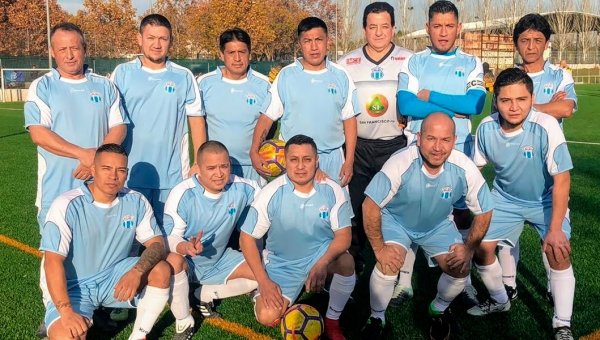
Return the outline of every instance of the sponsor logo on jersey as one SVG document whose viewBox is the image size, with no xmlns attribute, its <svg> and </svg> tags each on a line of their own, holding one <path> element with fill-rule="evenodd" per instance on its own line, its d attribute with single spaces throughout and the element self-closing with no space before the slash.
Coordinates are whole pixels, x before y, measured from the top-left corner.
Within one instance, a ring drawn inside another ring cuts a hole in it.
<svg viewBox="0 0 600 340">
<path fill-rule="evenodd" d="M 174 82 L 170 81 L 169 81 L 165 83 L 164 88 L 167 93 L 174 93 L 176 89 L 176 84 Z"/>
<path fill-rule="evenodd" d="M 371 70 L 371 78 L 375 80 L 379 80 L 383 78 L 384 74 L 383 70 L 381 67 L 377 66 Z"/>
<path fill-rule="evenodd" d="M 237 210 L 234 204 L 232 203 L 228 206 L 227 211 L 227 213 L 232 216 L 236 213 Z"/>
<path fill-rule="evenodd" d="M 361 62 L 361 57 L 355 57 L 353 58 L 347 58 L 346 60 L 346 64 L 349 65 L 353 65 L 360 64 Z"/>
<path fill-rule="evenodd" d="M 245 92 L 243 90 L 239 90 L 232 87 L 230 90 L 231 94 L 236 93 L 241 93 Z"/>
<path fill-rule="evenodd" d="M 458 77 L 464 77 L 465 75 L 465 71 L 464 67 L 458 66 L 460 67 L 455 68 L 454 74 Z"/>
<path fill-rule="evenodd" d="M 399 57 L 393 56 L 392 55 L 390 59 L 393 61 L 403 61 L 407 58 L 406 57 L 402 56 Z"/>
<path fill-rule="evenodd" d="M 162 78 L 157 78 L 150 76 L 146 79 L 149 81 L 160 81 L 161 79 Z"/>
<path fill-rule="evenodd" d="M 248 105 L 252 105 L 256 104 L 257 100 L 257 98 L 255 94 L 253 93 L 248 93 L 246 96 L 246 102 Z"/>
<path fill-rule="evenodd" d="M 333 95 L 337 94 L 337 85 L 334 83 L 329 83 L 328 85 L 327 92 Z"/>
<path fill-rule="evenodd" d="M 553 94 L 554 92 L 554 84 L 552 83 L 545 83 L 543 87 L 543 93 L 549 95 Z"/>
<path fill-rule="evenodd" d="M 124 215 L 122 219 L 122 227 L 126 229 L 131 229 L 135 227 L 135 217 L 132 215 Z"/>
<path fill-rule="evenodd" d="M 310 84 L 321 83 L 323 82 L 323 80 L 312 78 L 311 78 L 310 82 L 312 83 Z"/>
<path fill-rule="evenodd" d="M 324 205 L 319 208 L 319 217 L 324 220 L 330 219 L 329 218 L 330 214 L 329 211 L 329 207 L 325 205 Z"/>
<path fill-rule="evenodd" d="M 387 112 L 389 106 L 389 102 L 385 96 L 381 94 L 374 94 L 368 98 L 365 108 L 369 116 L 375 117 L 379 117 L 383 115 Z"/>
<path fill-rule="evenodd" d="M 533 146 L 525 146 L 522 148 L 523 152 L 523 157 L 528 159 L 532 159 L 533 157 L 533 150 L 534 150 Z"/>
<path fill-rule="evenodd" d="M 484 83 L 482 80 L 476 79 L 467 83 L 466 91 L 467 89 L 467 92 L 470 88 L 475 87 L 484 87 Z"/>
<path fill-rule="evenodd" d="M 102 100 L 101 94 L 98 92 L 91 92 L 90 95 L 90 101 L 96 103 L 100 103 Z"/>
<path fill-rule="evenodd" d="M 440 197 L 443 199 L 447 200 L 451 198 L 452 196 L 452 187 L 450 186 L 446 186 L 441 189 L 441 193 Z"/>
</svg>

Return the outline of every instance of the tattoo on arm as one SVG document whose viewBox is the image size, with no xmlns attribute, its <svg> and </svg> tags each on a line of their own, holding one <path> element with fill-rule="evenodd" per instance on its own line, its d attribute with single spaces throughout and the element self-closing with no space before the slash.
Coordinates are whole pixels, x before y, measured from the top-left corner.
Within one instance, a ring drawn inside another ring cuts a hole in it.
<svg viewBox="0 0 600 340">
<path fill-rule="evenodd" d="M 69 307 L 72 307 L 71 303 L 68 301 L 58 301 L 55 305 L 56 309 L 58 310 Z"/>
<path fill-rule="evenodd" d="M 166 252 L 165 248 L 162 243 L 158 242 L 150 245 L 144 250 L 138 262 L 133 268 L 143 274 L 149 272 L 157 263 L 166 258 Z"/>
</svg>

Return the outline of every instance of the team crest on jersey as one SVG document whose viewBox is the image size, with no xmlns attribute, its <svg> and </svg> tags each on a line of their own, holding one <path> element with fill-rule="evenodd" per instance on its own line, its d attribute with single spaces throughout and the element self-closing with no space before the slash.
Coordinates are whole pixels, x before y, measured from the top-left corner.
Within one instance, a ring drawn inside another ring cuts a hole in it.
<svg viewBox="0 0 600 340">
<path fill-rule="evenodd" d="M 371 70 L 371 78 L 375 80 L 379 80 L 383 78 L 384 74 L 383 70 L 381 67 L 377 66 Z"/>
<path fill-rule="evenodd" d="M 329 83 L 328 85 L 327 92 L 333 95 L 337 94 L 337 85 L 334 83 Z"/>
<path fill-rule="evenodd" d="M 464 67 L 460 67 L 460 66 L 455 69 L 454 74 L 458 77 L 464 77 L 465 75 L 465 71 Z"/>
<path fill-rule="evenodd" d="M 122 219 L 122 227 L 126 229 L 132 229 L 135 225 L 135 217 L 132 215 L 124 215 Z"/>
<path fill-rule="evenodd" d="M 102 100 L 101 94 L 95 91 L 90 93 L 90 101 L 96 103 L 100 103 Z"/>
<path fill-rule="evenodd" d="M 325 205 L 324 205 L 319 208 L 319 217 L 324 220 L 330 219 L 329 218 L 330 214 L 329 209 L 329 207 Z"/>
<path fill-rule="evenodd" d="M 246 102 L 248 105 L 252 105 L 256 104 L 257 100 L 257 98 L 255 94 L 254 93 L 250 93 L 246 95 Z"/>
<path fill-rule="evenodd" d="M 446 186 L 441 189 L 441 193 L 440 197 L 443 199 L 447 200 L 451 198 L 452 196 L 452 187 L 450 186 Z"/>
<path fill-rule="evenodd" d="M 533 155 L 533 150 L 534 150 L 533 146 L 525 146 L 522 148 L 523 152 L 523 157 L 527 158 L 528 159 L 532 159 L 534 154 Z"/>
<path fill-rule="evenodd" d="M 228 206 L 227 211 L 227 213 L 232 216 L 236 213 L 237 210 L 234 204 L 232 203 Z"/>
<path fill-rule="evenodd" d="M 349 65 L 356 65 L 361 63 L 361 58 L 359 57 L 355 57 L 353 58 L 347 58 L 346 60 L 346 64 Z"/>
<path fill-rule="evenodd" d="M 176 85 L 175 82 L 169 81 L 165 83 L 164 88 L 167 93 L 174 93 L 176 89 Z"/>
<path fill-rule="evenodd" d="M 370 96 L 366 104 L 366 110 L 369 115 L 373 117 L 380 117 L 386 113 L 389 106 L 389 102 L 385 96 L 381 94 L 375 94 Z"/>
<path fill-rule="evenodd" d="M 545 83 L 543 87 L 543 93 L 549 95 L 553 94 L 554 92 L 554 87 L 553 83 Z"/>
</svg>

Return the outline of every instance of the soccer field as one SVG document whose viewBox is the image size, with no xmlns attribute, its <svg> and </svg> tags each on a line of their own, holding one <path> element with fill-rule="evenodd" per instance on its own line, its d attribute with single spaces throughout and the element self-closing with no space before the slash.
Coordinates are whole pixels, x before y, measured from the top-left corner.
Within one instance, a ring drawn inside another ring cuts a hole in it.
<svg viewBox="0 0 600 340">
<path fill-rule="evenodd" d="M 38 283 L 39 273 L 39 255 L 36 248 L 40 244 L 34 204 L 36 187 L 36 157 L 35 148 L 23 126 L 23 103 L 0 104 L 0 259 L 0 339 L 33 339 L 38 325 L 44 314 Z M 577 280 L 572 328 L 576 337 L 600 338 L 600 266 L 595 254 L 600 240 L 600 120 L 600 85 L 578 85 L 579 111 L 565 123 L 565 132 L 575 167 L 572 173 L 570 203 L 573 232 L 572 243 L 575 274 Z M 479 318 L 468 316 L 459 302 L 453 303 L 453 311 L 458 324 L 457 338 L 472 339 L 476 338 L 531 339 L 551 338 L 552 307 L 545 299 L 546 276 L 542 264 L 538 237 L 530 228 L 523 233 L 518 276 L 519 296 L 508 313 Z M 386 315 L 392 326 L 394 339 L 428 339 L 427 305 L 434 296 L 439 270 L 427 268 L 423 257 L 418 255 L 413 282 L 416 297 L 398 309 L 389 308 Z M 244 296 L 223 301 L 218 309 L 224 316 L 223 320 L 203 322 L 194 339 L 279 338 L 279 330 L 262 327 L 255 321 L 250 297 Z M 369 313 L 368 281 L 373 262 L 373 258 L 357 285 L 353 300 L 345 309 L 341 321 L 347 337 L 355 340 Z M 175 321 L 167 310 L 161 317 L 148 339 L 171 338 Z M 96 329 L 90 330 L 89 339 L 127 339 L 132 326 L 133 312 L 129 321 L 121 323 L 117 334 L 105 334 Z M 301 299 L 325 312 L 327 303 L 327 295 L 304 295 Z M 485 289 L 475 274 L 474 283 L 481 295 L 486 296 Z M 474 129 L 482 117 L 489 113 L 485 112 L 473 122 Z M 491 181 L 489 168 L 483 171 Z"/>
</svg>

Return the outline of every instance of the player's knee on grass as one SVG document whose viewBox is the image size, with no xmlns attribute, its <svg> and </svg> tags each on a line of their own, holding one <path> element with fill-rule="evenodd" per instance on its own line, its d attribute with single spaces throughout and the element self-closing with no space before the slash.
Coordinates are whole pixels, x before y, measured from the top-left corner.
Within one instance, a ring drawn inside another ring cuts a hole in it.
<svg viewBox="0 0 600 340">
<path fill-rule="evenodd" d="M 184 257 L 181 255 L 176 253 L 170 252 L 166 260 L 172 268 L 173 270 L 173 274 L 177 274 L 181 272 L 182 271 L 187 269 L 187 264 Z"/>
<path fill-rule="evenodd" d="M 337 274 L 343 276 L 351 276 L 354 272 L 354 260 L 352 256 L 348 253 L 344 253 L 339 256 L 330 264 L 329 268 L 329 272 Z"/>
<path fill-rule="evenodd" d="M 443 254 L 435 257 L 435 259 L 438 264 L 438 265 L 442 271 L 452 277 L 457 278 L 463 278 L 469 275 L 470 271 L 471 268 L 463 272 L 460 271 L 460 268 L 453 268 L 455 269 L 450 268 L 447 261 L 448 261 L 448 255 L 450 254 Z"/>
<path fill-rule="evenodd" d="M 255 308 L 255 313 L 257 321 L 261 324 L 267 327 L 276 327 L 279 323 L 281 318 L 287 309 L 288 307 L 288 301 L 284 297 L 284 306 L 280 309 L 271 308 L 267 308 L 263 301 L 261 296 L 258 296 L 256 301 Z"/>
<path fill-rule="evenodd" d="M 496 256 L 495 250 L 498 242 L 494 241 L 492 242 L 481 242 L 479 246 L 475 249 L 475 253 L 474 260 L 478 265 L 483 266 L 491 265 L 495 262 Z"/>
<path fill-rule="evenodd" d="M 52 340 L 77 339 L 86 339 L 87 329 L 81 336 L 77 337 L 72 336 L 70 331 L 71 330 L 64 328 L 60 318 L 53 322 L 47 332 L 48 339 Z"/>
<path fill-rule="evenodd" d="M 160 261 L 152 268 L 148 276 L 148 285 L 151 286 L 161 288 L 165 288 L 169 287 L 170 283 L 171 275 L 171 266 L 165 261 Z"/>
<path fill-rule="evenodd" d="M 555 270 L 565 270 L 569 268 L 571 266 L 570 255 L 563 259 L 558 261 L 555 257 L 553 247 L 549 245 L 546 248 L 545 254 L 546 254 L 550 268 L 554 269 Z"/>
</svg>

